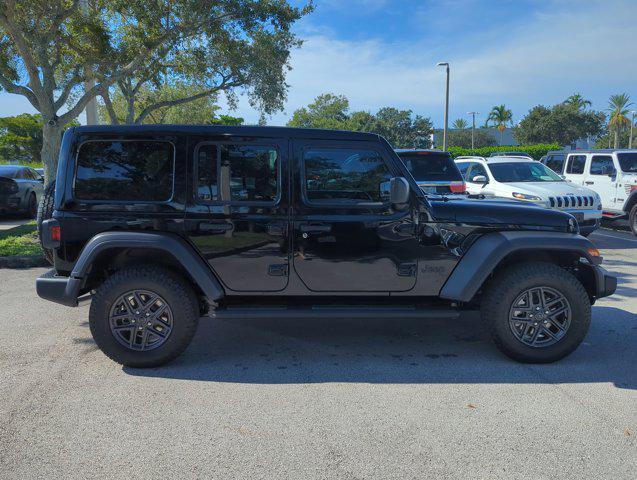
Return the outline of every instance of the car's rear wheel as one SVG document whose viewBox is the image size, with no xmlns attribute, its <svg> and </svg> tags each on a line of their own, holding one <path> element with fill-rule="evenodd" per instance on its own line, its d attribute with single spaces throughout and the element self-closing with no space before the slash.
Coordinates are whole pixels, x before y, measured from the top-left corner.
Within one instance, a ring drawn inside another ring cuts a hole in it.
<svg viewBox="0 0 637 480">
<path fill-rule="evenodd" d="M 38 208 L 38 204 L 36 195 L 33 191 L 29 196 L 27 211 L 28 218 L 33 219 L 37 217 Z"/>
<path fill-rule="evenodd" d="M 92 300 L 89 316 L 90 329 L 94 339 L 101 350 L 110 358 L 120 364 L 133 367 L 155 367 L 173 360 L 187 348 L 196 330 L 199 316 L 198 301 L 193 289 L 184 279 L 168 270 L 151 266 L 138 266 L 120 270 L 107 279 L 98 289 Z"/>
<path fill-rule="evenodd" d="M 629 222 L 631 230 L 633 234 L 633 235 L 637 236 L 637 204 L 635 204 L 631 209 L 629 215 Z"/>
<path fill-rule="evenodd" d="M 559 266 L 549 263 L 524 263 L 512 266 L 496 275 L 487 286 L 482 301 L 482 317 L 488 326 L 492 337 L 496 345 L 504 354 L 517 361 L 528 363 L 547 363 L 556 361 L 572 353 L 582 342 L 589 328 L 591 316 L 591 307 L 589 298 L 583 286 L 577 278 Z"/>
</svg>

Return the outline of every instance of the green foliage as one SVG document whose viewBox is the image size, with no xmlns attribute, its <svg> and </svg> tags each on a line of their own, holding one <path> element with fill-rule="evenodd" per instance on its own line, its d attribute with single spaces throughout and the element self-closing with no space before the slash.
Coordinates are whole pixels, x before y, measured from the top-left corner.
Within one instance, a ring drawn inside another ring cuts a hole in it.
<svg viewBox="0 0 637 480">
<path fill-rule="evenodd" d="M 614 148 L 619 148 L 620 142 L 620 134 L 625 127 L 630 127 L 631 120 L 628 118 L 629 112 L 628 107 L 632 105 L 629 95 L 625 93 L 612 95 L 609 100 L 609 112 L 610 116 L 608 124 L 610 130 L 614 131 Z"/>
<path fill-rule="evenodd" d="M 496 146 L 472 149 L 468 148 L 450 147 L 449 150 L 450 154 L 454 157 L 470 155 L 487 157 L 496 152 L 504 152 L 513 150 L 529 154 L 535 159 L 538 160 L 549 151 L 562 149 L 558 143 L 549 143 L 547 144 L 524 145 L 512 146 Z"/>
<path fill-rule="evenodd" d="M 318 96 L 313 103 L 296 110 L 287 125 L 292 127 L 330 129 L 337 130 L 346 130 L 377 133 L 382 136 L 395 148 L 425 148 L 430 146 L 430 136 L 433 131 L 433 125 L 429 118 L 413 115 L 411 110 L 401 110 L 391 107 L 380 108 L 376 114 L 362 111 L 349 112 L 349 101 L 345 96 L 328 93 Z"/>
<path fill-rule="evenodd" d="M 454 129 L 458 129 L 460 130 L 465 129 L 468 127 L 468 123 L 465 119 L 461 118 L 457 118 L 452 124 L 452 128 Z"/>
<path fill-rule="evenodd" d="M 578 139 L 597 136 L 602 133 L 605 120 L 605 115 L 601 112 L 584 110 L 571 103 L 565 102 L 551 107 L 547 107 L 540 105 L 532 108 L 515 129 L 516 140 L 521 143 L 551 143 L 555 142 L 561 145 L 569 145 Z"/>
<path fill-rule="evenodd" d="M 502 133 L 507 125 L 512 123 L 512 111 L 503 104 L 501 105 L 493 107 L 487 118 L 487 122 L 498 128 Z"/>
<path fill-rule="evenodd" d="M 563 103 L 574 107 L 579 110 L 584 110 L 588 107 L 592 106 L 592 102 L 590 100 L 586 99 L 579 93 L 575 93 L 567 98 Z"/>
<path fill-rule="evenodd" d="M 41 156 L 41 152 L 43 144 L 43 137 L 42 133 L 43 123 L 39 114 L 32 114 L 24 113 L 16 116 L 0 118 L 0 163 L 17 163 L 32 166 L 38 168 L 42 168 Z M 73 121 L 67 126 L 79 125 L 78 121 Z"/>
<path fill-rule="evenodd" d="M 448 145 L 451 147 L 471 148 L 471 129 L 467 128 L 462 130 L 448 130 Z M 474 132 L 474 144 L 476 148 L 480 148 L 485 147 L 497 145 L 497 141 L 488 129 L 476 128 Z"/>
<path fill-rule="evenodd" d="M 16 227 L 0 232 L 0 256 L 41 256 L 42 252 L 37 235 L 37 228 L 34 221 L 27 224 Z"/>
</svg>

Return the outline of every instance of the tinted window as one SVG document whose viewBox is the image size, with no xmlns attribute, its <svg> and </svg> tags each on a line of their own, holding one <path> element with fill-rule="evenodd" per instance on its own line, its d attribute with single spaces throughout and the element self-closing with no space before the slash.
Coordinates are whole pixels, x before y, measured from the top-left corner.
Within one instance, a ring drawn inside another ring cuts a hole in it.
<svg viewBox="0 0 637 480">
<path fill-rule="evenodd" d="M 482 175 L 488 178 L 488 176 L 485 168 L 481 164 L 477 163 L 473 163 L 471 167 L 467 172 L 467 181 L 472 182 L 474 177 Z"/>
<path fill-rule="evenodd" d="M 173 187 L 173 167 L 174 149 L 171 143 L 152 141 L 90 141 L 81 145 L 78 155 L 74 191 L 77 198 L 90 200 L 137 201 L 166 201 L 171 199 Z"/>
<path fill-rule="evenodd" d="M 303 156 L 305 172 L 305 186 L 307 198 L 312 202 L 341 203 L 381 202 L 388 200 L 390 173 L 379 153 L 371 150 L 343 149 L 307 149 Z"/>
<path fill-rule="evenodd" d="M 197 195 L 200 200 L 209 201 L 228 201 L 271 202 L 276 201 L 278 194 L 278 154 L 276 149 L 268 146 L 238 145 L 218 144 L 220 145 L 202 145 L 197 151 L 197 171 L 198 180 Z"/>
<path fill-rule="evenodd" d="M 490 164 L 490 169 L 493 176 L 498 182 L 506 183 L 517 182 L 551 182 L 562 181 L 561 177 L 541 163 L 537 162 L 512 162 L 510 163 L 496 163 Z"/>
<path fill-rule="evenodd" d="M 590 174 L 595 175 L 609 175 L 615 172 L 612 156 L 593 156 L 592 159 L 590 169 Z"/>
<path fill-rule="evenodd" d="M 560 173 L 563 169 L 565 157 L 564 155 L 551 155 L 547 157 L 545 164 L 554 171 Z"/>
<path fill-rule="evenodd" d="M 400 153 L 399 155 L 403 162 L 414 178 L 418 181 L 462 181 L 460 173 L 449 155 L 436 153 L 423 152 L 421 153 Z"/>
<path fill-rule="evenodd" d="M 617 155 L 620 165 L 622 171 L 625 172 L 637 173 L 637 153 L 618 153 Z"/>
<path fill-rule="evenodd" d="M 585 169 L 586 157 L 585 155 L 575 155 L 568 157 L 567 173 L 572 174 L 583 174 Z"/>
</svg>

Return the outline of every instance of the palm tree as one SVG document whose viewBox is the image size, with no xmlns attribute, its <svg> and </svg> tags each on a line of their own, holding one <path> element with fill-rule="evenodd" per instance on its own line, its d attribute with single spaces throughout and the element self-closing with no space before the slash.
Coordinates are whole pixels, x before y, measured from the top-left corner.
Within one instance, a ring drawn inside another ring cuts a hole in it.
<svg viewBox="0 0 637 480">
<path fill-rule="evenodd" d="M 590 106 L 592 106 L 592 102 L 590 100 L 586 99 L 579 93 L 575 93 L 567 98 L 563 103 L 569 105 L 573 106 L 579 110 L 583 110 Z"/>
<path fill-rule="evenodd" d="M 609 100 L 609 113 L 610 111 L 609 127 L 614 129 L 614 148 L 619 148 L 619 134 L 623 126 L 631 124 L 627 116 L 629 112 L 628 108 L 632 103 L 628 94 L 624 93 L 621 94 L 612 95 Z"/>
<path fill-rule="evenodd" d="M 506 108 L 504 104 L 493 107 L 488 117 L 487 122 L 491 122 L 500 132 L 500 145 L 503 141 L 503 133 L 506 129 L 507 124 L 512 124 L 512 111 Z"/>
<path fill-rule="evenodd" d="M 452 127 L 452 128 L 462 130 L 467 128 L 468 127 L 468 123 L 465 119 L 459 118 L 453 122 Z"/>
</svg>

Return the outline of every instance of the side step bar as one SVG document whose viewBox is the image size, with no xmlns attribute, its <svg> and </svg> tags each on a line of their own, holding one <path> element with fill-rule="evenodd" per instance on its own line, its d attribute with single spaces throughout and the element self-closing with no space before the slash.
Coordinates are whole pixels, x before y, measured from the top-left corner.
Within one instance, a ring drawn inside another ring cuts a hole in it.
<svg viewBox="0 0 637 480">
<path fill-rule="evenodd" d="M 213 310 L 208 316 L 218 319 L 253 318 L 302 318 L 367 318 L 371 319 L 384 318 L 431 318 L 454 319 L 459 317 L 461 311 L 448 307 L 438 307 L 421 308 L 410 306 L 383 307 L 365 306 L 330 306 L 318 305 L 300 308 L 282 306 L 280 307 L 268 305 L 269 306 L 229 307 Z"/>
</svg>

